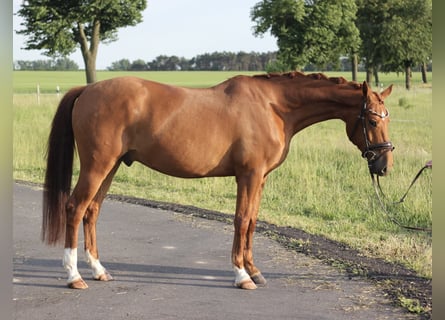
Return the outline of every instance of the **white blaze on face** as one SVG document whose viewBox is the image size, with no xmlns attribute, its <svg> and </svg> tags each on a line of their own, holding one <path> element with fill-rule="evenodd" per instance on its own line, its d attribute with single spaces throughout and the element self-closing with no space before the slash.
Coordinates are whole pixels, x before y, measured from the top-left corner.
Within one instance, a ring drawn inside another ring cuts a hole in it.
<svg viewBox="0 0 445 320">
<path fill-rule="evenodd" d="M 77 268 L 77 248 L 65 248 L 64 250 L 63 265 L 66 270 L 67 270 L 68 274 L 68 283 L 71 283 L 81 278 Z"/>
<path fill-rule="evenodd" d="M 86 253 L 86 260 L 89 265 L 92 269 L 93 278 L 95 279 L 99 279 L 99 275 L 100 276 L 106 273 L 106 271 L 104 267 L 101 264 L 98 259 L 94 258 L 90 253 L 89 250 L 86 250 L 85 255 Z"/>
</svg>

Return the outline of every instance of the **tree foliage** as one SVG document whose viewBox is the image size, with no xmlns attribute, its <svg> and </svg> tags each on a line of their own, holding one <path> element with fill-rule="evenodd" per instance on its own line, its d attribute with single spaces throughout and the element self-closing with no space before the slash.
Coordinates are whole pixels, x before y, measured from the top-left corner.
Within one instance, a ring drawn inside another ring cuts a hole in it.
<svg viewBox="0 0 445 320">
<path fill-rule="evenodd" d="M 270 31 L 272 35 L 276 37 L 279 50 L 278 54 L 280 59 L 292 69 L 299 69 L 308 63 L 323 66 L 338 59 L 340 55 L 351 55 L 357 53 L 359 46 L 359 33 L 354 23 L 357 8 L 354 0 L 262 0 L 253 7 L 251 13 L 252 20 L 256 23 L 254 27 L 254 34 L 258 36 Z"/>
<path fill-rule="evenodd" d="M 410 78 L 411 68 L 422 63 L 429 61 L 432 57 L 432 0 L 394 0 L 389 2 L 381 0 L 359 0 L 358 25 L 362 34 L 362 50 L 363 54 L 366 58 L 366 62 L 369 68 L 385 71 L 401 71 L 405 72 L 406 78 L 406 88 L 410 89 Z"/>
<path fill-rule="evenodd" d="M 146 7 L 146 0 L 81 0 L 25 0 L 17 14 L 25 20 L 21 25 L 25 28 L 16 32 L 27 37 L 25 49 L 33 49 L 44 50 L 44 54 L 53 57 L 66 56 L 75 51 L 77 47 L 80 47 L 85 64 L 87 83 L 96 81 L 95 71 L 96 61 L 99 43 L 117 40 L 117 30 L 122 27 L 133 26 L 142 21 L 142 12 Z"/>
<path fill-rule="evenodd" d="M 368 73 L 376 75 L 378 71 L 404 71 L 406 76 L 406 87 L 409 88 L 410 73 L 413 66 L 426 64 L 432 60 L 432 0 L 273 0 L 261 0 L 252 8 L 251 17 L 254 23 L 254 35 L 260 35 L 269 32 L 276 37 L 279 50 L 278 55 L 281 62 L 287 65 L 289 69 L 298 69 L 307 64 L 314 64 L 321 68 L 329 62 L 333 63 L 343 56 L 355 57 L 359 53 L 366 66 Z"/>
</svg>

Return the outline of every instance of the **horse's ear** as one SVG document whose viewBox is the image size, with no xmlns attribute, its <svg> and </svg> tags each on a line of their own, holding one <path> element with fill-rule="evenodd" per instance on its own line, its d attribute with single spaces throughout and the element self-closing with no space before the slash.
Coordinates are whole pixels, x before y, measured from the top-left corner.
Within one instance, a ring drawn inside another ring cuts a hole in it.
<svg viewBox="0 0 445 320">
<path fill-rule="evenodd" d="M 389 87 L 382 92 L 380 94 L 383 99 L 384 99 L 390 95 L 391 94 L 393 85 L 391 84 Z"/>
<path fill-rule="evenodd" d="M 369 87 L 366 81 L 364 81 L 362 86 L 363 94 L 364 97 L 367 97 L 368 93 Z"/>
</svg>

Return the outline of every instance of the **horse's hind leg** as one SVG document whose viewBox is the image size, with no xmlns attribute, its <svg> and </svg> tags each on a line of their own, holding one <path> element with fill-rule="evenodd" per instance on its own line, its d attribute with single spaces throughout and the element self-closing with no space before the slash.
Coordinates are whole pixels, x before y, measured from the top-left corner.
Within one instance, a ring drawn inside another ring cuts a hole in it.
<svg viewBox="0 0 445 320">
<path fill-rule="evenodd" d="M 114 279 L 112 277 L 99 261 L 99 256 L 97 247 L 96 230 L 96 224 L 100 211 L 102 203 L 108 191 L 114 176 L 120 165 L 120 161 L 116 163 L 116 164 L 103 182 L 96 195 L 90 204 L 83 219 L 85 245 L 84 247 L 86 256 L 86 260 L 92 270 L 93 279 L 103 281 L 109 281 Z"/>
<path fill-rule="evenodd" d="M 91 202 L 97 193 L 103 181 L 113 167 L 113 163 L 108 167 L 98 169 L 93 166 L 86 168 L 81 167 L 79 179 L 66 205 L 67 218 L 66 225 L 66 234 L 64 254 L 63 264 L 68 273 L 68 286 L 71 288 L 80 289 L 84 289 L 88 287 L 80 275 L 77 268 L 77 257 L 78 237 L 79 227 Z"/>
</svg>

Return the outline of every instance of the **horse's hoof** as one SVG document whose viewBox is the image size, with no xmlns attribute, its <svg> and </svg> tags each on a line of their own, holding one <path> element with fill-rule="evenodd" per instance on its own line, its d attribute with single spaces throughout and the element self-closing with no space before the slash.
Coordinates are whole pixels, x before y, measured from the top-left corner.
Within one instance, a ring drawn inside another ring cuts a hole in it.
<svg viewBox="0 0 445 320">
<path fill-rule="evenodd" d="M 81 278 L 72 282 L 68 283 L 68 287 L 71 289 L 87 289 L 88 287 L 88 286 L 85 281 Z"/>
<path fill-rule="evenodd" d="M 251 278 L 256 285 L 262 287 L 264 287 L 267 283 L 266 279 L 265 279 L 261 273 L 254 274 L 256 275 L 251 276 Z"/>
<path fill-rule="evenodd" d="M 115 280 L 113 278 L 108 271 L 105 271 L 105 273 L 98 276 L 94 277 L 95 280 L 100 281 L 111 281 Z"/>
<path fill-rule="evenodd" d="M 247 279 L 238 283 L 235 283 L 235 286 L 242 289 L 248 290 L 252 290 L 257 289 L 257 285 L 249 278 L 250 279 Z"/>
</svg>

